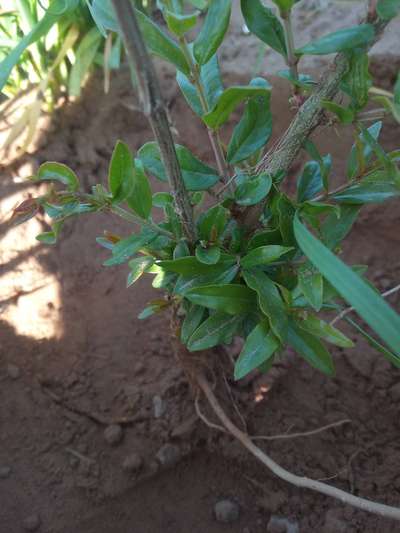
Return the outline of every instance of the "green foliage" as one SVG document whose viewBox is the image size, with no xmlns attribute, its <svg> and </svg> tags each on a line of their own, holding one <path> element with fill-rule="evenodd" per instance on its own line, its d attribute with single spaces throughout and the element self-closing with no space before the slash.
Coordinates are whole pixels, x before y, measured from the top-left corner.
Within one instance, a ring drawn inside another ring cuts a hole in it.
<svg viewBox="0 0 400 533">
<path fill-rule="evenodd" d="M 267 172 L 269 156 L 283 149 L 279 144 L 268 145 L 273 128 L 270 100 L 272 87 L 264 78 L 254 78 L 247 85 L 224 87 L 218 63 L 218 51 L 229 26 L 231 6 L 230 0 L 194 1 L 182 11 L 183 2 L 158 2 L 166 23 L 161 29 L 147 13 L 135 12 L 148 49 L 177 69 L 176 79 L 186 101 L 206 127 L 216 156 L 216 166 L 203 163 L 192 150 L 198 143 L 198 139 L 183 139 L 175 148 L 183 180 L 182 191 L 155 192 L 147 174 L 167 184 L 167 175 L 157 142 L 147 142 L 134 153 L 123 141 L 117 141 L 110 162 L 107 188 L 97 184 L 90 193 L 80 192 L 78 179 L 73 171 L 60 163 L 43 163 L 33 179 L 53 182 L 46 193 L 15 208 L 14 223 L 23 222 L 41 212 L 51 220 L 51 230 L 36 237 L 43 243 L 54 244 L 68 218 L 92 212 L 111 212 L 135 224 L 135 229 L 121 237 L 106 233 L 97 241 L 111 253 L 104 266 L 126 265 L 128 287 L 144 276 L 153 278 L 152 286 L 162 291 L 165 297 L 151 301 L 139 316 L 141 320 L 171 307 L 180 323 L 177 333 L 190 351 L 204 350 L 232 341 L 236 335 L 244 339 L 243 348 L 235 363 L 234 379 L 240 379 L 255 369 L 266 371 L 288 346 L 315 368 L 332 377 L 336 371 L 326 343 L 349 349 L 354 343 L 328 321 L 328 313 L 339 313 L 348 303 L 382 341 L 382 345 L 353 319 L 349 323 L 396 366 L 400 366 L 400 318 L 363 276 L 363 269 L 348 266 L 336 255 L 364 205 L 397 198 L 400 193 L 399 150 L 387 154 L 379 142 L 381 121 L 365 127 L 364 109 L 372 98 L 400 116 L 400 77 L 396 83 L 392 94 L 372 92 L 366 48 L 376 36 L 371 23 L 329 33 L 293 52 L 287 37 L 288 14 L 295 3 L 291 0 L 273 0 L 278 9 L 266 8 L 260 0 L 241 0 L 241 10 L 249 30 L 286 60 L 289 69 L 281 74 L 293 85 L 293 104 L 299 105 L 313 95 L 315 83 L 310 77 L 292 70 L 295 62 L 298 69 L 303 55 L 339 53 L 349 64 L 340 86 L 340 99 L 319 102 L 330 119 L 326 126 L 354 128 L 354 145 L 349 148 L 346 173 L 338 185 L 331 176 L 332 157 L 321 153 L 310 139 L 301 144 L 308 158 L 298 176 L 296 194 L 287 194 L 286 173 L 292 179 L 292 170 L 283 164 Z M 82 81 L 103 46 L 102 36 L 111 31 L 117 41 L 118 26 L 109 1 L 94 0 L 87 5 L 98 29 L 91 22 L 75 44 L 76 59 L 69 76 L 71 92 L 78 94 Z M 180 192 L 193 207 L 194 238 L 187 239 L 176 198 Z M 377 5 L 379 17 L 386 19 L 397 13 L 397 2 L 380 0 Z M 238 108 L 242 113 L 229 138 L 224 128 Z M 203 22 L 193 7 L 204 9 L 210 6 Z M 253 222 L 245 216 L 258 210 Z M 48 13 L 46 24 L 55 23 Z"/>
</svg>

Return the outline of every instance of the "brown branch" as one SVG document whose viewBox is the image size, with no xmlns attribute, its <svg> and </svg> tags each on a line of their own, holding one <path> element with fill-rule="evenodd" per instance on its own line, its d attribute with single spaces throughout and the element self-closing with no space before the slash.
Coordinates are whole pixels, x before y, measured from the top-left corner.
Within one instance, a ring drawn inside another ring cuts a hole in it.
<svg viewBox="0 0 400 533">
<path fill-rule="evenodd" d="M 274 149 L 267 153 L 255 171 L 259 172 L 264 171 L 269 174 L 274 175 L 282 171 L 287 173 L 309 135 L 318 127 L 322 120 L 324 111 L 322 104 L 323 100 L 332 100 L 336 95 L 339 89 L 340 83 L 347 72 L 349 67 L 349 61 L 347 55 L 343 53 L 339 53 L 323 74 L 320 81 L 314 91 L 301 107 L 287 130 Z M 266 200 L 247 209 L 242 213 L 241 222 L 251 230 L 257 225 L 264 208 Z M 375 31 L 375 40 L 369 44 L 369 48 L 380 38 L 388 22 L 377 19 L 372 20 Z"/>
<path fill-rule="evenodd" d="M 129 0 L 112 0 L 113 5 L 122 34 L 130 65 L 137 78 L 139 94 L 144 114 L 147 116 L 160 149 L 161 158 L 166 172 L 173 197 L 176 211 L 182 222 L 186 237 L 191 242 L 196 241 L 196 232 L 190 200 L 184 184 L 166 111 L 154 66 L 148 53 L 140 30 L 134 10 Z"/>
<path fill-rule="evenodd" d="M 227 416 L 219 403 L 206 378 L 203 373 L 198 373 L 197 378 L 197 382 L 215 413 L 220 420 L 227 431 L 233 436 L 260 461 L 276 475 L 282 479 L 298 487 L 307 488 L 326 495 L 341 500 L 344 504 L 348 504 L 368 512 L 395 519 L 400 521 L 400 509 L 361 498 L 348 493 L 342 490 L 319 481 L 308 478 L 295 475 L 283 468 L 252 442 L 251 438 L 236 427 Z"/>
</svg>

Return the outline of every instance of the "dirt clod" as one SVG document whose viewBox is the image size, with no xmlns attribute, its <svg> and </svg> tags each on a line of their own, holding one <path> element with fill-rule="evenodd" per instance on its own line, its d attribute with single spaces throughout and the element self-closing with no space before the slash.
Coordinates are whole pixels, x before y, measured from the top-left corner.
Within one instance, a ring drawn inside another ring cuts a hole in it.
<svg viewBox="0 0 400 533">
<path fill-rule="evenodd" d="M 7 479 L 10 475 L 12 470 L 11 467 L 7 466 L 0 466 L 0 479 Z"/>
<path fill-rule="evenodd" d="M 167 443 L 160 448 L 156 455 L 156 457 L 162 466 L 167 467 L 171 467 L 175 465 L 180 461 L 181 457 L 181 452 L 178 446 L 173 444 Z"/>
<path fill-rule="evenodd" d="M 13 364 L 8 364 L 7 369 L 7 374 L 11 379 L 15 380 L 19 378 L 21 374 L 20 368 L 17 366 Z"/>
<path fill-rule="evenodd" d="M 117 424 L 113 424 L 113 425 L 108 426 L 104 431 L 103 435 L 106 442 L 112 446 L 114 446 L 118 445 L 121 441 L 123 437 L 123 431 L 121 426 Z"/>
<path fill-rule="evenodd" d="M 153 403 L 154 417 L 158 419 L 162 417 L 165 413 L 166 409 L 166 405 L 163 399 L 158 395 L 157 395 L 153 397 Z"/>
<path fill-rule="evenodd" d="M 38 530 L 41 524 L 41 520 L 39 515 L 35 513 L 25 518 L 23 522 L 23 528 L 27 531 L 33 532 Z"/>
<path fill-rule="evenodd" d="M 272 515 L 267 525 L 267 533 L 299 533 L 299 527 L 296 522 L 292 522 L 286 518 Z"/>
<path fill-rule="evenodd" d="M 232 523 L 238 520 L 240 515 L 240 509 L 238 504 L 231 500 L 225 499 L 216 503 L 214 509 L 215 517 L 218 522 L 225 523 Z"/>
<path fill-rule="evenodd" d="M 123 462 L 122 467 L 124 471 L 129 472 L 136 472 L 141 469 L 141 468 L 143 464 L 143 458 L 137 453 L 133 453 L 128 456 L 127 456 Z"/>
</svg>

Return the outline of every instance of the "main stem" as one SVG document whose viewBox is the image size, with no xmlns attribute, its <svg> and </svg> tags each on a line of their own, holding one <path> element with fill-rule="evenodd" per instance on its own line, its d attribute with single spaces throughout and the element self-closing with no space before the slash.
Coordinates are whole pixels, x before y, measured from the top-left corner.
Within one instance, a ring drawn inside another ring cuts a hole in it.
<svg viewBox="0 0 400 533">
<path fill-rule="evenodd" d="M 134 72 L 137 78 L 139 94 L 144 114 L 147 116 L 160 149 L 161 159 L 165 169 L 174 200 L 176 212 L 181 220 L 186 238 L 191 242 L 196 241 L 196 231 L 191 203 L 184 184 L 166 111 L 158 81 L 153 64 L 146 48 L 137 20 L 134 10 L 129 0 L 111 0 L 122 32 L 124 42 L 131 68 Z"/>
</svg>

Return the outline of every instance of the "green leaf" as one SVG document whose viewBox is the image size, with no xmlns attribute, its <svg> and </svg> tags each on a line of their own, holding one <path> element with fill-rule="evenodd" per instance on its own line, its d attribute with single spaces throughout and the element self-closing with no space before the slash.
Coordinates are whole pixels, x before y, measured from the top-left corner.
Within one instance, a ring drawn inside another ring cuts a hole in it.
<svg viewBox="0 0 400 533">
<path fill-rule="evenodd" d="M 241 352 L 236 362 L 234 370 L 234 376 L 235 380 L 239 380 L 256 368 L 270 359 L 278 348 L 279 347 L 279 343 L 276 338 L 270 330 L 268 320 L 264 320 L 257 325 L 248 336 Z"/>
<path fill-rule="evenodd" d="M 208 265 L 212 265 L 216 264 L 219 260 L 221 255 L 221 251 L 218 246 L 214 246 L 207 248 L 202 247 L 204 246 L 198 245 L 195 250 L 196 258 L 201 262 Z"/>
<path fill-rule="evenodd" d="M 134 165 L 132 156 L 130 150 L 126 144 L 121 141 L 117 141 L 113 151 L 109 166 L 108 181 L 109 188 L 115 203 L 119 203 L 125 200 L 130 193 L 134 179 Z"/>
<path fill-rule="evenodd" d="M 232 316 L 221 312 L 216 312 L 201 324 L 188 340 L 187 348 L 191 351 L 195 351 L 204 350 L 223 343 L 234 334 L 242 318 L 242 317 L 236 315 Z"/>
<path fill-rule="evenodd" d="M 297 202 L 303 202 L 312 198 L 316 194 L 322 190 L 323 186 L 323 181 L 321 171 L 321 165 L 316 161 L 310 161 L 305 164 L 302 172 L 297 181 Z"/>
<path fill-rule="evenodd" d="M 289 246 L 295 245 L 296 243 L 293 232 L 293 221 L 295 210 L 292 203 L 286 195 L 280 194 L 277 201 L 277 207 L 279 219 L 279 228 L 281 232 L 283 244 Z"/>
<path fill-rule="evenodd" d="M 173 203 L 173 197 L 170 193 L 164 192 L 158 192 L 153 194 L 152 199 L 152 203 L 154 207 L 163 208 L 165 208 L 166 204 L 169 203 Z"/>
<path fill-rule="evenodd" d="M 267 143 L 272 133 L 272 116 L 269 106 L 269 97 L 260 97 L 251 98 L 246 105 L 243 116 L 240 121 L 235 127 L 227 151 L 227 159 L 229 163 L 235 164 L 248 158 Z M 251 85 L 257 86 L 263 86 L 270 89 L 270 85 L 266 81 L 261 78 L 252 79 Z"/>
<path fill-rule="evenodd" d="M 321 100 L 322 107 L 334 114 L 338 117 L 340 123 L 345 124 L 350 124 L 354 121 L 355 115 L 354 111 L 352 109 L 346 108 L 334 102 L 327 100 Z"/>
<path fill-rule="evenodd" d="M 52 230 L 48 232 L 44 232 L 36 236 L 36 240 L 43 243 L 48 245 L 52 245 L 56 244 L 59 235 L 61 231 L 63 225 L 63 221 L 57 221 L 59 222 L 54 222 L 52 225 Z"/>
<path fill-rule="evenodd" d="M 151 301 L 150 305 L 146 306 L 138 316 L 140 320 L 146 319 L 154 314 L 159 312 L 163 310 L 167 307 L 168 303 L 162 300 L 158 300 L 153 303 Z"/>
<path fill-rule="evenodd" d="M 273 2 L 279 9 L 281 16 L 284 15 L 290 11 L 297 0 L 272 0 Z"/>
<path fill-rule="evenodd" d="M 345 348 L 350 348 L 354 347 L 354 343 L 340 331 L 328 323 L 320 319 L 316 316 L 308 314 L 307 317 L 300 321 L 298 321 L 298 325 L 303 329 L 313 335 L 321 338 L 337 346 Z"/>
<path fill-rule="evenodd" d="M 150 243 L 157 238 L 157 234 L 150 232 L 143 232 L 140 234 L 134 234 L 124 239 L 122 239 L 115 244 L 112 249 L 112 257 L 103 263 L 104 266 L 112 266 L 124 263 L 131 257 L 137 253 L 140 249 Z"/>
<path fill-rule="evenodd" d="M 296 352 L 308 362 L 313 367 L 330 376 L 335 376 L 335 371 L 334 364 L 331 356 L 323 344 L 313 335 L 305 331 L 292 321 L 289 323 L 288 338 L 288 342 Z"/>
<path fill-rule="evenodd" d="M 260 0 L 241 0 L 241 10 L 247 26 L 251 32 L 257 36 L 261 40 L 286 58 L 287 54 L 284 30 L 282 25 L 271 9 L 264 6 Z"/>
<path fill-rule="evenodd" d="M 185 298 L 198 305 L 219 311 L 222 311 L 228 314 L 237 314 L 249 312 L 253 310 L 256 303 L 256 297 L 254 292 L 244 285 L 236 284 L 227 284 L 225 285 L 213 285 L 194 288 L 185 293 Z"/>
<path fill-rule="evenodd" d="M 192 256 L 179 258 L 172 260 L 158 261 L 157 263 L 162 269 L 184 275 L 185 276 L 191 276 L 209 274 L 216 274 L 220 271 L 225 270 L 227 266 L 235 264 L 236 260 L 234 256 L 222 255 L 220 261 L 215 265 L 210 265 L 200 262 L 197 258 Z"/>
<path fill-rule="evenodd" d="M 278 245 L 267 245 L 256 248 L 252 250 L 245 256 L 241 258 L 240 263 L 243 268 L 250 268 L 256 266 L 270 263 L 274 262 L 282 256 L 293 249 L 292 247 L 286 247 Z"/>
<path fill-rule="evenodd" d="M 132 185 L 129 194 L 126 199 L 128 205 L 136 214 L 145 219 L 149 218 L 152 206 L 152 193 L 149 182 L 144 170 L 141 160 L 135 158 L 134 163 L 134 171 L 132 174 Z"/>
<path fill-rule="evenodd" d="M 206 17 L 200 32 L 194 42 L 193 48 L 194 56 L 198 64 L 202 65 L 208 62 L 215 53 L 222 42 L 229 25 L 231 10 L 231 0 L 211 0 L 210 6 L 207 13 Z"/>
<path fill-rule="evenodd" d="M 384 20 L 389 20 L 397 16 L 400 12 L 400 0 L 378 0 L 376 7 L 376 10 L 380 18 Z"/>
<path fill-rule="evenodd" d="M 206 125 L 213 129 L 219 128 L 223 123 L 227 121 L 233 111 L 242 101 L 252 97 L 261 96 L 269 99 L 271 91 L 271 88 L 266 86 L 262 87 L 255 85 L 249 85 L 247 86 L 232 86 L 224 90 L 220 95 L 216 104 L 212 110 L 201 117 L 206 124 Z"/>
<path fill-rule="evenodd" d="M 257 248 L 261 246 L 272 245 L 280 244 L 282 241 L 281 234 L 279 229 L 269 229 L 265 230 L 262 230 L 255 233 L 250 239 L 247 245 L 247 250 L 251 250 Z"/>
<path fill-rule="evenodd" d="M 289 69 L 278 70 L 277 74 L 278 76 L 290 81 L 295 87 L 298 87 L 303 89 L 308 90 L 316 84 L 312 76 L 304 74 L 299 73 L 298 78 L 294 78 L 294 77 Z"/>
<path fill-rule="evenodd" d="M 68 82 L 68 92 L 70 96 L 78 97 L 81 93 L 81 88 L 90 68 L 93 64 L 102 40 L 102 37 L 97 28 L 98 27 L 92 27 L 86 34 L 80 42 L 75 54 L 75 59 L 70 74 Z"/>
<path fill-rule="evenodd" d="M 176 151 L 182 174 L 187 190 L 192 191 L 206 190 L 213 186 L 220 180 L 216 170 L 204 164 L 191 153 L 186 147 L 179 145 L 175 145 Z M 162 162 L 159 148 L 157 142 L 148 142 L 138 150 L 138 157 L 142 162 L 146 170 L 162 181 L 167 181 L 167 177 Z"/>
<path fill-rule="evenodd" d="M 361 171 L 357 155 L 357 147 L 354 143 L 351 150 L 347 166 L 347 175 L 350 179 L 355 177 Z M 363 132 L 357 137 L 362 144 L 362 152 L 364 164 L 365 165 L 370 161 L 373 151 L 370 145 L 366 140 L 364 132 Z M 383 123 L 379 121 L 369 126 L 368 131 L 373 138 L 377 141 Z"/>
<path fill-rule="evenodd" d="M 361 204 L 381 202 L 400 195 L 400 188 L 390 183 L 380 182 L 370 182 L 362 183 L 361 183 L 348 187 L 342 191 L 335 194 L 332 198 L 340 203 L 353 204 Z"/>
<path fill-rule="evenodd" d="M 351 105 L 356 111 L 363 109 L 368 102 L 369 96 L 369 90 L 372 85 L 372 80 L 368 69 L 369 61 L 368 54 L 357 49 L 349 53 L 350 58 L 349 60 L 350 66 L 349 70 L 343 80 L 341 86 L 342 90 L 346 92 L 352 99 Z"/>
<path fill-rule="evenodd" d="M 179 37 L 183 36 L 195 26 L 197 22 L 197 13 L 185 14 L 181 14 L 175 13 L 165 8 L 163 11 L 165 19 L 167 23 L 168 29 L 174 34 Z"/>
<path fill-rule="evenodd" d="M 271 189 L 272 185 L 272 181 L 271 176 L 263 173 L 255 177 L 243 176 L 239 176 L 238 183 L 235 193 L 235 199 L 236 203 L 242 206 L 250 206 L 256 204 L 265 198 Z"/>
<path fill-rule="evenodd" d="M 306 256 L 339 293 L 396 354 L 400 353 L 399 333 L 400 329 L 400 316 L 386 303 L 384 299 L 371 288 L 366 282 L 339 259 L 303 226 L 296 215 L 294 222 L 294 231 L 299 245 Z"/>
<path fill-rule="evenodd" d="M 237 274 L 239 269 L 238 264 L 226 263 L 219 266 L 217 270 L 214 267 L 213 271 L 206 274 L 182 275 L 177 280 L 174 290 L 174 294 L 185 295 L 188 290 L 197 287 L 208 286 L 212 284 L 227 284 L 233 281 Z"/>
<path fill-rule="evenodd" d="M 200 215 L 197 223 L 199 238 L 208 242 L 216 242 L 223 232 L 227 222 L 229 211 L 221 205 L 216 205 Z"/>
<path fill-rule="evenodd" d="M 385 356 L 392 364 L 398 368 L 400 368 L 400 357 L 393 353 L 388 350 L 377 341 L 368 333 L 357 323 L 348 317 L 345 317 L 345 320 L 355 328 L 367 341 L 373 348 L 377 350 Z"/>
<path fill-rule="evenodd" d="M 340 30 L 326 35 L 316 40 L 311 42 L 295 51 L 297 55 L 322 55 L 334 53 L 352 49 L 368 45 L 375 38 L 375 31 L 373 25 L 369 24 L 362 24 L 353 27 Z"/>
<path fill-rule="evenodd" d="M 142 256 L 137 258 L 130 260 L 128 264 L 130 269 L 130 273 L 128 274 L 127 283 L 127 287 L 131 286 L 134 283 L 142 276 L 142 274 L 154 264 L 154 258 L 150 256 Z"/>
<path fill-rule="evenodd" d="M 186 345 L 190 337 L 198 327 L 202 321 L 206 310 L 204 307 L 193 304 L 191 304 L 189 309 L 182 324 L 181 331 L 181 341 Z"/>
<path fill-rule="evenodd" d="M 351 229 L 360 212 L 360 207 L 353 205 L 342 205 L 340 208 L 340 217 L 338 221 L 336 213 L 332 213 L 322 222 L 321 231 L 322 239 L 326 246 L 331 249 L 335 249 L 346 236 Z"/>
<path fill-rule="evenodd" d="M 282 299 L 277 288 L 270 278 L 263 271 L 253 270 L 243 270 L 243 276 L 247 285 L 252 289 L 257 292 L 259 305 L 262 311 L 269 319 L 272 331 L 280 340 L 283 344 L 285 342 L 287 334 L 288 318 Z"/>
<path fill-rule="evenodd" d="M 200 81 L 203 87 L 205 94 L 207 106 L 209 109 L 213 109 L 217 102 L 220 95 L 223 91 L 223 87 L 219 67 L 217 55 L 214 55 L 208 62 L 200 67 Z M 185 75 L 178 71 L 176 76 L 178 84 L 186 100 L 196 114 L 201 116 L 205 113 L 196 88 Z"/>
<path fill-rule="evenodd" d="M 311 268 L 306 266 L 301 267 L 298 271 L 298 276 L 299 286 L 302 292 L 306 299 L 309 303 L 316 311 L 320 311 L 323 301 L 323 280 L 322 276 L 318 271 L 317 273 Z"/>
<path fill-rule="evenodd" d="M 36 175 L 33 179 L 36 181 L 40 181 L 44 180 L 49 181 L 57 181 L 67 186 L 67 189 L 71 191 L 77 191 L 79 187 L 79 182 L 77 177 L 75 173 L 67 166 L 61 163 L 53 162 L 46 162 L 40 166 Z"/>
</svg>

